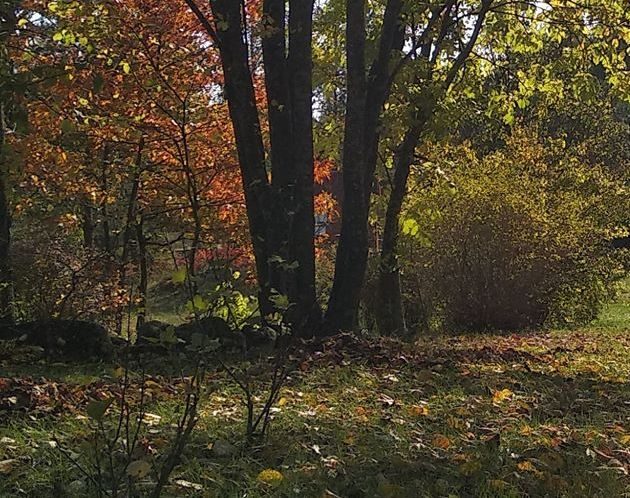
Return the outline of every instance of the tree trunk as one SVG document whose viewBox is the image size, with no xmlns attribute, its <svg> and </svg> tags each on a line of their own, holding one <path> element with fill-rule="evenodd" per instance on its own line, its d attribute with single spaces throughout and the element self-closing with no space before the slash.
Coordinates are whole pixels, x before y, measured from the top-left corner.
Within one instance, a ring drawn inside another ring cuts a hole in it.
<svg viewBox="0 0 630 498">
<path fill-rule="evenodd" d="M 394 162 L 395 169 L 392 190 L 388 202 L 380 261 L 378 289 L 379 305 L 376 313 L 379 330 L 387 334 L 404 334 L 407 330 L 405 324 L 397 249 L 400 215 L 407 188 L 407 183 L 416 148 L 423 129 L 434 111 L 438 96 L 429 88 L 424 100 L 419 103 L 402 143 L 397 152 Z M 480 10 L 468 41 L 458 55 L 450 68 L 442 85 L 441 92 L 446 93 L 454 81 L 476 43 L 493 0 L 482 0 Z M 427 40 L 422 47 L 421 56 L 429 62 L 427 81 L 431 81 L 433 74 L 433 65 L 438 58 L 441 43 L 448 31 L 449 13 L 455 2 L 449 1 L 433 12 L 432 19 L 437 20 L 442 16 L 442 25 L 435 43 Z M 431 59 L 432 46 L 435 51 Z"/>
<path fill-rule="evenodd" d="M 8 162 L 6 154 L 6 138 L 5 134 L 6 126 L 6 120 L 4 104 L 0 102 L 0 323 L 6 324 L 14 323 L 14 313 L 13 306 L 14 288 L 12 271 L 10 259 L 11 231 L 12 219 L 9 205 L 7 180 L 8 172 Z"/>
<path fill-rule="evenodd" d="M 335 274 L 326 317 L 326 327 L 331 332 L 353 329 L 357 322 L 358 309 L 368 253 L 368 228 L 365 213 L 367 209 L 365 168 L 366 152 L 365 134 L 366 94 L 367 89 L 365 55 L 366 36 L 365 15 L 365 0 L 346 0 L 347 18 L 346 22 L 347 96 L 343 154 L 343 184 L 344 194 L 342 208 L 342 224 L 335 265 Z"/>
<path fill-rule="evenodd" d="M 100 180 L 103 199 L 100 211 L 101 211 L 102 244 L 102 249 L 109 254 L 113 254 L 114 249 L 109 221 L 109 215 L 107 202 L 108 192 L 108 182 L 107 178 L 110 148 L 108 143 L 104 143 L 103 146 L 101 161 L 101 176 Z"/>
<path fill-rule="evenodd" d="M 260 288 L 260 303 L 263 314 L 277 311 L 269 299 L 274 292 L 286 295 L 291 305 L 286 317 L 295 330 L 312 329 L 319 320 L 319 312 L 315 292 L 315 277 L 312 101 L 312 28 L 313 0 L 290 0 L 288 13 L 286 0 L 263 0 L 264 23 L 262 41 L 269 126 L 271 177 L 270 181 L 265 167 L 265 151 L 261 133 L 247 46 L 248 29 L 241 3 L 233 0 L 217 0 L 211 4 L 214 19 L 222 19 L 215 27 L 204 15 L 193 0 L 185 0 L 220 49 L 225 82 L 225 91 L 235 135 Z"/>
<path fill-rule="evenodd" d="M 263 14 L 266 22 L 262 39 L 263 55 L 267 101 L 270 143 L 271 181 L 270 185 L 272 204 L 266 207 L 270 212 L 269 237 L 268 241 L 270 284 L 274 291 L 289 296 L 292 286 L 289 272 L 285 270 L 291 262 L 289 251 L 289 236 L 292 221 L 291 209 L 295 176 L 295 170 L 291 162 L 291 143 L 292 139 L 291 118 L 291 105 L 289 91 L 286 53 L 287 49 L 286 36 L 286 9 L 285 0 L 263 0 Z"/>
<path fill-rule="evenodd" d="M 366 80 L 365 46 L 366 42 L 365 19 L 365 0 L 346 0 L 347 17 L 346 30 L 347 85 L 346 117 L 343 156 L 343 176 L 344 196 L 342 208 L 342 225 L 336 260 L 335 275 L 326 318 L 327 332 L 353 329 L 357 326 L 359 303 L 367 266 L 369 246 L 369 235 L 368 222 L 371 194 L 380 137 L 380 117 L 391 86 L 389 65 L 392 51 L 400 45 L 400 18 L 402 6 L 402 0 L 389 0 L 386 7 L 377 56 L 369 71 L 369 80 Z"/>
<path fill-rule="evenodd" d="M 400 214 L 407 189 L 407 182 L 416 147 L 422 130 L 422 125 L 418 124 L 411 127 L 407 132 L 394 160 L 395 169 L 391 193 L 388 202 L 385 221 L 380 260 L 378 283 L 378 307 L 376 311 L 376 315 L 379 331 L 383 334 L 405 334 L 407 330 L 404 315 L 397 250 Z"/>
<path fill-rule="evenodd" d="M 288 60 L 291 113 L 292 145 L 291 162 L 295 171 L 293 178 L 294 183 L 291 210 L 294 214 L 291 226 L 289 260 L 297 262 L 290 296 L 291 302 L 295 303 L 295 308 L 291 321 L 301 334 L 308 335 L 318 331 L 322 314 L 317 301 L 315 279 L 316 275 L 315 260 L 314 169 L 312 102 L 313 87 L 312 78 L 312 62 L 313 0 L 292 0 L 288 3 L 290 7 L 289 30 L 289 55 Z"/>
<path fill-rule="evenodd" d="M 92 248 L 94 245 L 94 208 L 90 200 L 86 196 L 81 205 L 82 217 L 81 224 L 83 236 L 83 244 L 85 248 Z"/>
<path fill-rule="evenodd" d="M 211 5 L 214 17 L 221 20 L 215 33 L 209 21 L 195 11 L 194 2 L 188 3 L 212 36 L 217 38 L 221 55 L 225 86 L 225 92 L 231 120 L 234 130 L 243 186 L 250 233 L 255 258 L 258 282 L 260 287 L 259 302 L 262 314 L 273 312 L 274 307 L 270 300 L 272 286 L 270 280 L 269 264 L 270 254 L 268 248 L 271 220 L 269 214 L 271 200 L 269 183 L 265 166 L 265 154 L 252 77 L 249 65 L 248 47 L 245 38 L 240 2 L 232 0 L 215 0 Z"/>
<path fill-rule="evenodd" d="M 136 326 L 136 330 L 145 323 L 147 311 L 146 312 L 148 289 L 148 265 L 147 242 L 144 232 L 144 220 L 141 215 L 136 225 L 136 236 L 138 244 L 138 260 L 140 273 L 139 286 L 137 319 Z"/>
<path fill-rule="evenodd" d="M 138 196 L 141 182 L 142 166 L 142 160 L 144 144 L 143 137 L 139 142 L 135 161 L 131 187 L 127 203 L 127 209 L 122 242 L 122 252 L 119 264 L 120 272 L 119 283 L 120 289 L 125 289 L 127 285 L 127 265 L 129 261 L 129 255 L 131 248 L 131 242 L 135 226 L 137 222 L 136 217 L 136 209 Z M 120 336 L 123 326 L 123 314 L 124 310 L 122 308 L 118 310 L 116 323 L 117 327 L 116 331 Z"/>
</svg>

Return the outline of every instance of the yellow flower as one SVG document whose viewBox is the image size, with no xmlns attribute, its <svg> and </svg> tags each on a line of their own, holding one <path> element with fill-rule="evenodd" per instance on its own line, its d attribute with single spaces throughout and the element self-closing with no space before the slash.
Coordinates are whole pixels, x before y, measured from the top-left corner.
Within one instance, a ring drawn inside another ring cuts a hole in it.
<svg viewBox="0 0 630 498">
<path fill-rule="evenodd" d="M 273 487 L 276 487 L 280 485 L 284 478 L 281 472 L 273 469 L 265 469 L 260 472 L 257 477 L 257 480 Z"/>
</svg>

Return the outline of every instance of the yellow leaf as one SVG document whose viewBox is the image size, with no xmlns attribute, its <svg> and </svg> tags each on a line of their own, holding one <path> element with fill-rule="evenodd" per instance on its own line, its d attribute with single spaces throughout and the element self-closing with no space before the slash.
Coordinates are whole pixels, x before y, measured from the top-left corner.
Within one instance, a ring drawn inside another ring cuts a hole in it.
<svg viewBox="0 0 630 498">
<path fill-rule="evenodd" d="M 528 460 L 520 462 L 517 465 L 518 469 L 525 472 L 525 471 L 530 472 L 534 472 L 536 469 L 532 462 Z"/>
<path fill-rule="evenodd" d="M 620 440 L 621 444 L 628 445 L 630 445 L 630 434 L 626 434 L 626 435 L 621 436 Z"/>
<path fill-rule="evenodd" d="M 283 482 L 284 476 L 279 471 L 272 469 L 265 469 L 260 472 L 257 477 L 258 481 L 273 487 L 277 487 Z"/>
<path fill-rule="evenodd" d="M 281 397 L 278 401 L 277 405 L 280 407 L 281 407 L 285 406 L 288 402 L 287 398 L 283 397 Z"/>
<path fill-rule="evenodd" d="M 160 384 L 155 381 L 149 379 L 145 381 L 145 389 L 155 389 L 160 390 L 161 388 Z"/>
<path fill-rule="evenodd" d="M 511 398 L 514 394 L 511 390 L 507 389 L 503 389 L 499 391 L 495 391 L 493 395 L 493 402 L 496 403 L 500 403 L 506 400 Z"/>
<path fill-rule="evenodd" d="M 429 410 L 428 406 L 424 405 L 412 405 L 409 410 L 411 415 L 420 417 L 421 416 L 428 416 L 429 414 Z"/>
<path fill-rule="evenodd" d="M 363 423 L 367 423 L 369 420 L 368 414 L 368 410 L 363 407 L 356 407 L 355 412 L 359 421 Z"/>
<path fill-rule="evenodd" d="M 533 428 L 530 426 L 526 424 L 525 424 L 519 431 L 521 435 L 526 436 L 531 436 L 533 433 Z"/>
</svg>

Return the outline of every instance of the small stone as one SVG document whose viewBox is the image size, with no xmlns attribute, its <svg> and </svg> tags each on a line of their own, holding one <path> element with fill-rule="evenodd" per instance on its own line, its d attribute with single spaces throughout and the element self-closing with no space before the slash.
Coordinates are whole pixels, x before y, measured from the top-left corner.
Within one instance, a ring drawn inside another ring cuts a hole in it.
<svg viewBox="0 0 630 498">
<path fill-rule="evenodd" d="M 71 482 L 70 482 L 68 486 L 68 491 L 73 495 L 77 495 L 84 493 L 87 489 L 86 483 L 84 481 L 80 480 L 75 480 Z"/>
<path fill-rule="evenodd" d="M 237 448 L 229 442 L 222 439 L 218 439 L 212 444 L 211 448 L 211 452 L 213 456 L 221 458 L 233 456 L 237 453 Z"/>
</svg>

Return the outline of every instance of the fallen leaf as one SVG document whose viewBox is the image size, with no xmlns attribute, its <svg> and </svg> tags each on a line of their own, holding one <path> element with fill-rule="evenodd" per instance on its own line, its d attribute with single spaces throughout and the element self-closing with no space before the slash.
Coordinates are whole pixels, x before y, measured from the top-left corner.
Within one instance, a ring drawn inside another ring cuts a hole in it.
<svg viewBox="0 0 630 498">
<path fill-rule="evenodd" d="M 6 460 L 0 461 L 0 474 L 4 474 L 5 475 L 11 473 L 15 468 L 19 462 L 17 459 L 8 459 Z"/>
<path fill-rule="evenodd" d="M 158 415 L 150 413 L 144 413 L 142 420 L 144 423 L 150 426 L 158 425 L 160 422 L 162 417 Z"/>
<path fill-rule="evenodd" d="M 138 460 L 133 462 L 132 462 L 127 466 L 126 473 L 131 477 L 136 479 L 140 479 L 147 476 L 151 470 L 151 464 L 144 460 Z"/>
<path fill-rule="evenodd" d="M 203 490 L 203 486 L 201 484 L 193 483 L 182 479 L 178 479 L 174 481 L 174 483 L 182 487 L 189 489 L 193 489 L 199 491 Z"/>
<path fill-rule="evenodd" d="M 411 415 L 420 417 L 421 416 L 428 416 L 429 414 L 429 407 L 426 405 L 413 405 L 409 410 Z"/>
<path fill-rule="evenodd" d="M 500 403 L 508 399 L 512 398 L 514 394 L 511 390 L 507 389 L 503 389 L 499 391 L 495 391 L 493 395 L 493 403 Z"/>
<path fill-rule="evenodd" d="M 518 469 L 522 471 L 534 472 L 536 469 L 532 462 L 528 460 L 520 462 L 517 465 Z"/>
<path fill-rule="evenodd" d="M 265 469 L 260 472 L 257 477 L 258 481 L 270 486 L 274 487 L 278 487 L 283 481 L 284 477 L 279 471 L 272 469 Z"/>
<path fill-rule="evenodd" d="M 439 448 L 443 449 L 447 449 L 450 447 L 451 443 L 450 439 L 446 436 L 441 434 L 437 434 L 432 440 L 432 445 Z"/>
<path fill-rule="evenodd" d="M 102 400 L 94 400 L 89 403 L 86 408 L 86 412 L 88 416 L 94 420 L 99 421 L 104 417 L 105 413 L 115 399 L 111 398 Z"/>
</svg>

